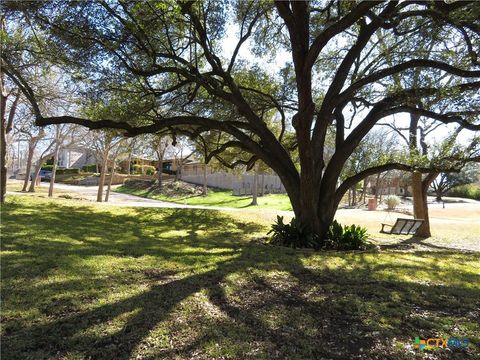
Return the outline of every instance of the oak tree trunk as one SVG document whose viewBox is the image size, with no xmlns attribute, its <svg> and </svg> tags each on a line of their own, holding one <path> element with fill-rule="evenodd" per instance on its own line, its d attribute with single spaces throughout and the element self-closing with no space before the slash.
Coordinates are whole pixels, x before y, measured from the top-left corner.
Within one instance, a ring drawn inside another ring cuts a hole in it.
<svg viewBox="0 0 480 360">
<path fill-rule="evenodd" d="M 418 230 L 417 235 L 421 237 L 427 238 L 431 236 L 431 232 L 430 228 L 429 219 L 427 197 L 427 192 L 428 188 L 436 175 L 428 174 L 426 178 L 422 180 L 422 174 L 418 172 L 413 172 L 412 177 L 413 204 L 414 206 L 414 218 L 418 219 L 422 219 L 425 221 Z"/>
<path fill-rule="evenodd" d="M 310 230 L 319 236 L 319 238 L 323 240 L 327 238 L 327 232 L 329 227 L 333 221 L 339 201 L 335 197 L 335 182 L 323 190 L 318 197 L 314 198 L 318 192 L 319 185 L 317 185 L 312 182 L 310 187 L 303 187 L 302 189 L 286 187 L 287 192 L 291 201 L 294 213 L 299 222 L 308 226 Z"/>
</svg>

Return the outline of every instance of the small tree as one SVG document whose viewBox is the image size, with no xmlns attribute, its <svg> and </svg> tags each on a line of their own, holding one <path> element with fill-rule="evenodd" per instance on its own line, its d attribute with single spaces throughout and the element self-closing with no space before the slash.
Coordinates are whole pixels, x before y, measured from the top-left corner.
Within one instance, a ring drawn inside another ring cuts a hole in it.
<svg viewBox="0 0 480 360">
<path fill-rule="evenodd" d="M 121 139 L 112 149 L 111 153 L 112 157 L 111 162 L 111 166 L 110 175 L 104 201 L 108 202 L 112 184 L 113 180 L 115 174 L 116 162 L 119 156 L 126 151 L 128 151 L 128 145 L 126 146 L 125 147 L 126 139 Z M 108 163 L 105 165 L 108 166 Z"/>
<path fill-rule="evenodd" d="M 21 122 L 16 125 L 17 142 L 18 141 L 26 140 L 27 144 L 27 156 L 25 170 L 25 176 L 23 184 L 22 191 L 27 191 L 27 189 L 31 175 L 33 160 L 35 152 L 37 146 L 44 137 L 46 133 L 44 128 L 39 128 L 33 125 L 33 118 L 27 118 L 25 122 Z"/>
<path fill-rule="evenodd" d="M 104 187 L 106 176 L 108 169 L 108 164 L 111 153 L 122 141 L 123 139 L 116 131 L 110 130 L 98 130 L 89 132 L 88 136 L 86 140 L 92 150 L 94 150 L 97 161 L 100 165 L 100 174 L 97 195 L 97 202 L 102 202 L 103 198 Z"/>
</svg>

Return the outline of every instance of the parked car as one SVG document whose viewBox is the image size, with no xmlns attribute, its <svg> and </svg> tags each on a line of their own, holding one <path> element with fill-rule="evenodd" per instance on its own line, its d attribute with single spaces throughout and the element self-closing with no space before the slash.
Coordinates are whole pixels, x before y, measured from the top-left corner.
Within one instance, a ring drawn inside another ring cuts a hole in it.
<svg viewBox="0 0 480 360">
<path fill-rule="evenodd" d="M 41 181 L 51 181 L 52 171 L 46 170 L 40 170 L 39 175 Z M 31 174 L 30 177 L 31 180 L 33 181 L 34 174 Z"/>
</svg>

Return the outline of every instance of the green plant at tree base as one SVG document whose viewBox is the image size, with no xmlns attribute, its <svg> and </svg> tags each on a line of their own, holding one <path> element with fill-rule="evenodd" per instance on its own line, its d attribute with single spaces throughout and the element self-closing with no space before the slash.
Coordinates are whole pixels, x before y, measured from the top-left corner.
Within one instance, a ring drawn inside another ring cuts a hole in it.
<svg viewBox="0 0 480 360">
<path fill-rule="evenodd" d="M 296 248 L 332 249 L 341 250 L 357 250 L 366 248 L 368 235 L 366 228 L 353 224 L 344 226 L 335 221 L 330 225 L 327 235 L 327 239 L 322 239 L 316 234 L 311 231 L 308 225 L 302 224 L 294 217 L 289 223 L 285 223 L 282 216 L 277 216 L 277 221 L 271 226 L 271 230 L 266 235 L 272 235 L 270 242 L 271 244 Z"/>
<path fill-rule="evenodd" d="M 271 244 L 297 248 L 317 248 L 319 244 L 319 237 L 311 231 L 307 225 L 301 223 L 295 218 L 291 219 L 290 223 L 284 223 L 283 216 L 277 216 L 277 221 L 271 226 L 271 230 L 266 235 L 273 234 L 271 240 Z"/>
<path fill-rule="evenodd" d="M 335 220 L 330 227 L 328 233 L 328 243 L 327 248 L 333 248 L 339 250 L 353 250 L 364 249 L 367 244 L 367 237 L 368 239 L 367 229 L 358 225 L 353 224 L 343 226 Z"/>
</svg>

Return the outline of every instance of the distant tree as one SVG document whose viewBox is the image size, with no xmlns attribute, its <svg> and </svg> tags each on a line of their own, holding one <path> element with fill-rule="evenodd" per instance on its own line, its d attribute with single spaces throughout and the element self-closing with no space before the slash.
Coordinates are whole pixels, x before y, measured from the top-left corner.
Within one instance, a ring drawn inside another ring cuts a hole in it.
<svg viewBox="0 0 480 360">
<path fill-rule="evenodd" d="M 459 173 L 441 173 L 438 177 L 434 179 L 432 183 L 432 187 L 436 195 L 436 201 L 442 201 L 442 198 L 448 191 L 457 186 L 469 184 L 479 180 L 480 168 L 479 163 L 468 163 Z"/>
<path fill-rule="evenodd" d="M 76 143 L 80 139 L 74 136 L 71 136 L 77 127 L 70 124 L 59 124 L 49 127 L 46 131 L 46 135 L 39 140 L 44 144 L 43 150 L 40 154 L 36 162 L 34 170 L 32 174 L 28 192 L 35 192 L 36 185 L 40 180 L 40 172 L 42 167 L 47 160 L 53 159 L 53 165 L 52 174 L 49 187 L 49 197 L 53 196 L 53 190 L 58 160 L 58 155 L 59 151 L 62 146 L 69 147 Z"/>
<path fill-rule="evenodd" d="M 28 186 L 31 174 L 34 156 L 37 146 L 40 142 L 46 135 L 45 127 L 36 127 L 34 124 L 34 118 L 27 107 L 24 107 L 24 114 L 20 118 L 18 122 L 17 120 L 14 127 L 15 129 L 15 137 L 18 142 L 25 141 L 27 144 L 26 160 L 25 171 L 25 176 L 23 184 L 22 191 L 27 191 Z"/>
<path fill-rule="evenodd" d="M 128 150 L 128 148 L 127 139 L 123 138 L 125 139 L 118 140 L 120 141 L 115 145 L 111 151 L 111 157 L 110 164 L 111 162 L 110 172 L 110 176 L 108 180 L 107 190 L 106 191 L 104 201 L 107 202 L 109 201 L 109 198 L 113 181 L 115 175 L 116 163 L 117 159 Z M 106 165 L 107 167 L 108 165 L 108 161 Z"/>
</svg>

